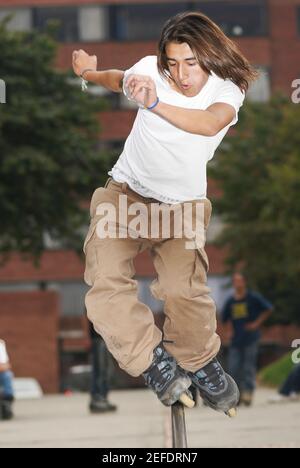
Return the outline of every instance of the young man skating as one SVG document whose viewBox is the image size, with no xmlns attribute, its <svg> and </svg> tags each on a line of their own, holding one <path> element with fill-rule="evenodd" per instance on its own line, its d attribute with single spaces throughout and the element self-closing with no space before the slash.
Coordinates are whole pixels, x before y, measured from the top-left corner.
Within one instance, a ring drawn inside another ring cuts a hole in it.
<svg viewBox="0 0 300 468">
<path fill-rule="evenodd" d="M 86 257 L 85 281 L 92 287 L 86 295 L 87 313 L 97 332 L 102 336 L 121 368 L 133 376 L 143 375 L 148 386 L 153 389 L 165 405 L 172 405 L 193 382 L 208 405 L 217 410 L 227 412 L 238 404 L 239 392 L 233 379 L 225 373 L 216 358 L 220 347 L 220 339 L 216 332 L 216 309 L 207 286 L 208 261 L 203 245 L 194 239 L 194 248 L 187 248 L 187 235 L 177 236 L 173 224 L 168 236 L 163 236 L 160 228 L 151 236 L 153 205 L 163 208 L 171 207 L 178 211 L 187 204 L 192 205 L 192 222 L 196 220 L 195 207 L 203 211 L 202 228 L 206 232 L 211 215 L 211 204 L 207 197 L 206 166 L 230 127 L 235 124 L 249 84 L 256 77 L 256 73 L 242 54 L 214 22 L 201 13 L 185 12 L 169 19 L 164 26 L 159 40 L 157 54 L 144 57 L 127 71 L 115 70 L 97 71 L 97 57 L 88 55 L 82 50 L 73 52 L 73 67 L 76 74 L 86 80 L 103 86 L 112 91 L 122 92 L 140 106 L 132 129 L 125 143 L 124 148 L 105 185 L 94 192 L 91 202 L 91 224 L 83 246 Z M 133 280 L 134 273 L 133 260 L 144 249 L 150 250 L 158 276 L 150 288 L 154 296 L 164 301 L 165 320 L 163 333 L 155 326 L 152 311 L 137 299 L 137 282 Z M 104 204 L 111 204 L 119 214 L 121 207 L 122 195 L 127 197 L 128 209 L 126 221 L 132 221 L 132 209 L 136 203 L 144 204 L 143 219 L 150 230 L 141 234 L 124 223 L 124 216 L 108 223 L 111 235 L 121 226 L 122 236 L 100 236 L 98 228 Z"/>
</svg>

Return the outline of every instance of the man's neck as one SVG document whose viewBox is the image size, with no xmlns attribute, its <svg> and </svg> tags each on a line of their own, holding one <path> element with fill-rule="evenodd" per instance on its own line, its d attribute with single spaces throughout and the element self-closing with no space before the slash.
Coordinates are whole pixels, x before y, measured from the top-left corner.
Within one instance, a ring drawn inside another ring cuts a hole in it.
<svg viewBox="0 0 300 468">
<path fill-rule="evenodd" d="M 246 297 L 247 293 L 247 289 L 243 289 L 245 290 L 237 291 L 235 292 L 235 296 L 234 294 L 236 300 L 244 299 Z"/>
</svg>

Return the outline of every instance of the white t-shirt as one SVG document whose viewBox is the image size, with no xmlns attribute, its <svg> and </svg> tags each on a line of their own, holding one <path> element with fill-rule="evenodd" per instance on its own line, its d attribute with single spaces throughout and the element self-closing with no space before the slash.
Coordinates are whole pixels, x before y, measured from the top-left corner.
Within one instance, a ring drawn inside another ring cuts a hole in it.
<svg viewBox="0 0 300 468">
<path fill-rule="evenodd" d="M 127 182 L 132 189 L 144 196 L 151 197 L 166 203 L 177 203 L 191 200 L 207 198 L 207 185 L 206 166 L 208 161 L 212 159 L 216 150 L 230 127 L 238 121 L 238 112 L 245 98 L 245 93 L 240 90 L 238 86 L 228 79 L 224 80 L 212 73 L 198 95 L 192 97 L 188 97 L 174 90 L 166 79 L 162 78 L 158 71 L 156 55 L 144 57 L 132 67 L 124 72 L 124 87 L 127 76 L 133 73 L 150 76 L 155 81 L 158 96 L 162 102 L 183 108 L 205 110 L 214 103 L 219 102 L 227 103 L 234 107 L 236 115 L 232 122 L 216 135 L 208 137 L 187 132 L 173 125 L 163 118 L 146 109 L 139 108 L 131 131 L 126 140 L 123 151 L 113 169 L 109 173 L 117 182 Z"/>
<path fill-rule="evenodd" d="M 0 364 L 7 364 L 9 361 L 8 354 L 7 354 L 5 342 L 2 340 L 0 340 Z"/>
</svg>

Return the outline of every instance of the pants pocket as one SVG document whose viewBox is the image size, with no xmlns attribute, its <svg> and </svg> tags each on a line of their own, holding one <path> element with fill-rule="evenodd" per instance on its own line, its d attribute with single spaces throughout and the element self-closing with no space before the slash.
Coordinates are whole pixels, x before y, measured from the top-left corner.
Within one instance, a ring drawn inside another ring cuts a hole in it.
<svg viewBox="0 0 300 468">
<path fill-rule="evenodd" d="M 92 286 L 98 270 L 99 268 L 97 254 L 95 244 L 91 242 L 94 236 L 96 230 L 97 224 L 97 219 L 91 222 L 86 238 L 84 242 L 83 251 L 85 255 L 85 262 L 84 281 L 90 286 Z"/>
<path fill-rule="evenodd" d="M 204 268 L 206 273 L 208 273 L 209 269 L 209 261 L 208 257 L 204 248 L 197 248 L 197 253 L 202 264 Z"/>
<path fill-rule="evenodd" d="M 90 223 L 90 224 L 87 235 L 86 236 L 83 247 L 83 252 L 86 254 L 87 247 L 93 236 L 96 230 L 97 224 L 97 219 L 92 219 Z"/>
<path fill-rule="evenodd" d="M 203 286 L 207 284 L 207 274 L 209 270 L 209 263 L 207 255 L 204 249 L 198 247 L 195 251 L 195 264 L 194 271 L 191 278 L 191 296 L 193 297 L 199 295 L 200 291 L 204 292 L 203 291 Z"/>
</svg>

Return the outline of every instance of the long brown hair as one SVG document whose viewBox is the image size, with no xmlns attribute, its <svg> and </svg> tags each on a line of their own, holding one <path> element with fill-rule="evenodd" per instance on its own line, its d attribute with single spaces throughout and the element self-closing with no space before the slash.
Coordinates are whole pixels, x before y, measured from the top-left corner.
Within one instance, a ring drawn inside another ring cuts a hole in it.
<svg viewBox="0 0 300 468">
<path fill-rule="evenodd" d="M 217 25 L 205 15 L 199 12 L 183 12 L 172 17 L 167 21 L 163 27 L 159 41 L 157 54 L 158 60 L 157 64 L 159 72 L 163 77 L 172 78 L 168 70 L 168 65 L 166 57 L 166 45 L 170 42 L 183 43 L 187 43 L 195 55 L 201 68 L 209 74 L 212 71 L 218 76 L 223 79 L 228 78 L 233 82 L 242 90 L 246 92 L 248 90 L 250 82 L 255 80 L 258 76 L 258 73 L 244 56 L 235 43 L 229 39 Z"/>
</svg>

